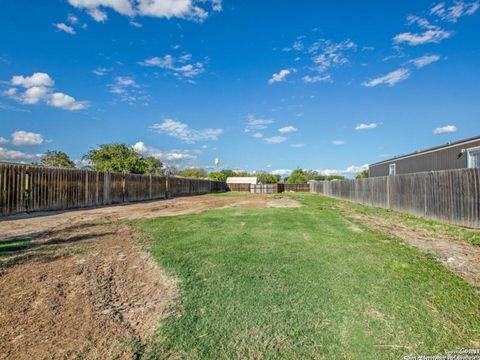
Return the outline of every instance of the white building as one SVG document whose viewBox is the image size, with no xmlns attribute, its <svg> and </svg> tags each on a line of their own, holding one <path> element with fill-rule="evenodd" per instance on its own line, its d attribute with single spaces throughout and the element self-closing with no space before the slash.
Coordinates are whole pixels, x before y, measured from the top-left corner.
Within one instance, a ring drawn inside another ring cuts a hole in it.
<svg viewBox="0 0 480 360">
<path fill-rule="evenodd" d="M 258 178 L 256 177 L 228 177 L 226 181 L 227 184 L 254 184 L 254 185 L 258 184 Z"/>
</svg>

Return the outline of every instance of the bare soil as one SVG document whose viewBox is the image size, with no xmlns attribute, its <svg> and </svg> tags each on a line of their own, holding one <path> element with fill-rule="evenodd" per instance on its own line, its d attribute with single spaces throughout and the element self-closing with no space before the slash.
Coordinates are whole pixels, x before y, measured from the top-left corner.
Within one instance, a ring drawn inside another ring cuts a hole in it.
<svg viewBox="0 0 480 360">
<path fill-rule="evenodd" d="M 195 213 L 214 208 L 237 207 L 248 208 L 271 207 L 299 207 L 299 203 L 292 199 L 245 195 L 224 197 L 212 196 L 200 196 L 85 210 L 15 217 L 0 221 L 0 241 L 15 238 L 33 238 L 28 248 L 12 256 L 0 258 L 0 359 L 102 359 L 106 358 L 135 359 L 136 347 L 147 342 L 162 318 L 177 315 L 172 313 L 177 297 L 176 281 L 161 270 L 134 237 L 133 230 L 118 220 L 140 218 L 148 218 Z"/>
<path fill-rule="evenodd" d="M 387 218 L 379 215 L 366 214 L 356 211 L 345 202 L 337 204 L 344 215 L 355 222 L 373 229 L 396 237 L 426 253 L 430 253 L 446 267 L 453 271 L 475 286 L 480 286 L 480 247 L 471 244 L 465 241 L 454 239 L 452 235 L 447 232 L 433 234 L 426 229 L 410 226 L 402 219 L 401 214 L 392 212 Z"/>
</svg>

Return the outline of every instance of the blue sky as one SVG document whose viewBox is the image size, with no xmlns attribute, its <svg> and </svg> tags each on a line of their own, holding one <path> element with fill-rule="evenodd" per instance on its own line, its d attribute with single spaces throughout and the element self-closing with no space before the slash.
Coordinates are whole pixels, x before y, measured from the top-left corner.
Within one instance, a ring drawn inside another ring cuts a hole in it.
<svg viewBox="0 0 480 360">
<path fill-rule="evenodd" d="M 181 168 L 190 166 L 211 167 L 218 156 L 222 167 L 249 170 L 264 170 L 282 174 L 298 167 L 351 175 L 365 165 L 396 155 L 480 134 L 480 41 L 480 3 L 476 1 L 366 1 L 320 2 L 316 1 L 152 0 L 18 0 L 1 2 L 0 27 L 0 161 L 36 161 L 45 150 L 63 150 L 77 160 L 90 149 L 104 143 L 123 142 Z"/>
</svg>

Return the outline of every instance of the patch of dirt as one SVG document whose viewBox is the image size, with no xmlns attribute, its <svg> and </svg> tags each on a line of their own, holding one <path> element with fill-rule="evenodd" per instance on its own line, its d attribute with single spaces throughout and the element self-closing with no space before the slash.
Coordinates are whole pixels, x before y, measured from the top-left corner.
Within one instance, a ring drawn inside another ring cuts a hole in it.
<svg viewBox="0 0 480 360">
<path fill-rule="evenodd" d="M 95 359 L 119 356 L 123 359 L 133 358 L 135 354 L 125 345 L 129 342 L 143 343 L 153 334 L 159 320 L 167 316 L 176 296 L 175 280 L 162 272 L 146 252 L 134 241 L 131 229 L 123 225 L 113 224 L 103 225 L 85 224 L 78 226 L 56 229 L 32 241 L 31 246 L 22 256 L 40 254 L 41 255 L 15 265 L 0 267 L 0 339 L 0 359 L 61 359 L 70 358 Z"/>
<path fill-rule="evenodd" d="M 76 210 L 61 212 L 51 212 L 12 216 L 0 221 L 0 239 L 24 236 L 34 236 L 59 226 L 70 226 L 76 224 L 95 221 L 108 221 L 128 219 L 149 218 L 197 213 L 210 209 L 219 208 L 253 208 L 276 207 L 301 207 L 300 202 L 288 197 L 275 197 L 257 194 L 252 195 L 247 193 L 236 196 L 214 196 L 208 195 L 187 197 L 123 205 L 118 205 L 100 208 Z"/>
<path fill-rule="evenodd" d="M 171 315 L 171 309 L 177 298 L 176 281 L 164 273 L 134 239 L 132 229 L 118 221 L 123 219 L 148 218 L 196 213 L 209 209 L 231 207 L 247 208 L 301 206 L 298 202 L 289 198 L 263 196 L 246 194 L 245 196 L 199 196 L 84 210 L 17 216 L 0 221 L 0 240 L 14 238 L 33 238 L 27 249 L 9 257 L 0 258 L 0 359 L 106 359 L 111 358 L 136 359 L 138 345 L 144 344 L 153 335 L 159 320 Z"/>
<path fill-rule="evenodd" d="M 390 218 L 374 215 L 368 215 L 360 213 L 345 204 L 338 204 L 339 208 L 346 217 L 358 223 L 366 226 L 378 231 L 392 235 L 419 249 L 423 252 L 432 254 L 446 267 L 458 274 L 470 283 L 476 286 L 480 286 L 480 248 L 464 241 L 454 240 L 449 237 L 447 233 L 433 235 L 425 229 L 411 227 L 402 222 L 400 216 L 395 214 Z"/>
</svg>

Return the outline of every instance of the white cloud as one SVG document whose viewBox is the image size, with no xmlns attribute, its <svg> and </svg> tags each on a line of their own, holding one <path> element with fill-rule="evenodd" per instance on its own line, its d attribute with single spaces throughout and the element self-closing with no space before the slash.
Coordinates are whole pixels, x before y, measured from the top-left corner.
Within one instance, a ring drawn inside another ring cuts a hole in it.
<svg viewBox="0 0 480 360">
<path fill-rule="evenodd" d="M 344 145 L 346 142 L 343 140 L 333 140 L 332 143 L 334 145 Z"/>
<path fill-rule="evenodd" d="M 416 68 L 418 68 L 419 69 L 424 67 L 435 62 L 439 61 L 442 58 L 438 55 L 426 55 L 421 57 L 420 57 L 410 60 L 409 62 L 414 64 Z"/>
<path fill-rule="evenodd" d="M 354 175 L 358 173 L 367 169 L 368 169 L 368 165 L 367 164 L 359 166 L 355 165 L 350 166 L 345 169 L 321 169 L 317 170 L 320 174 L 328 176 L 334 175 L 349 176 Z"/>
<path fill-rule="evenodd" d="M 443 134 L 456 132 L 458 130 L 456 126 L 454 125 L 449 125 L 445 126 L 434 129 L 434 134 L 439 135 Z"/>
<path fill-rule="evenodd" d="M 161 151 L 152 147 L 148 146 L 143 142 L 139 141 L 132 146 L 136 151 L 144 155 L 148 156 L 152 156 L 162 161 L 163 163 L 176 166 L 177 167 L 184 167 L 193 164 L 197 159 L 198 155 L 190 151 L 184 150 L 179 150 Z"/>
<path fill-rule="evenodd" d="M 98 8 L 94 8 L 87 10 L 87 12 L 95 21 L 100 22 L 105 22 L 108 18 L 108 16 L 106 12 Z"/>
<path fill-rule="evenodd" d="M 92 70 L 93 73 L 98 76 L 103 76 L 107 73 L 113 70 L 111 69 L 113 68 L 97 67 L 96 69 Z"/>
<path fill-rule="evenodd" d="M 9 150 L 2 147 L 0 147 L 0 160 L 5 161 L 10 161 L 23 162 L 29 160 L 37 159 L 41 157 L 43 155 L 39 154 L 29 154 L 19 151 L 13 150 Z"/>
<path fill-rule="evenodd" d="M 264 138 L 264 141 L 268 144 L 277 144 L 285 142 L 287 139 L 286 137 L 280 136 L 272 136 L 274 137 Z"/>
<path fill-rule="evenodd" d="M 394 43 L 398 44 L 401 43 L 406 43 L 413 46 L 429 43 L 439 43 L 443 40 L 447 39 L 453 36 L 453 32 L 448 31 L 444 30 L 439 26 L 430 24 L 427 20 L 420 17 L 414 16 L 409 16 L 407 19 L 409 25 L 416 25 L 423 29 L 423 32 L 418 33 L 406 32 L 398 34 L 393 38 Z"/>
<path fill-rule="evenodd" d="M 277 169 L 270 172 L 272 175 L 287 176 L 291 174 L 292 172 L 292 170 L 290 169 Z"/>
<path fill-rule="evenodd" d="M 104 21 L 106 18 L 102 20 L 98 20 L 98 12 L 105 12 L 100 8 L 109 8 L 123 15 L 131 17 L 137 16 L 145 16 L 167 18 L 179 18 L 197 21 L 203 21 L 209 16 L 208 12 L 202 5 L 209 2 L 213 11 L 222 11 L 222 0 L 138 0 L 134 1 L 126 0 L 69 0 L 70 4 L 77 8 L 86 10 L 96 21 Z"/>
<path fill-rule="evenodd" d="M 190 128 L 187 124 L 171 119 L 165 119 L 162 123 L 158 123 L 151 126 L 151 130 L 152 129 L 160 133 L 163 133 L 169 136 L 174 137 L 187 144 L 192 144 L 200 141 L 217 140 L 219 136 L 223 133 L 223 129 L 217 128 L 209 128 L 201 130 L 195 130 Z"/>
<path fill-rule="evenodd" d="M 76 101 L 73 97 L 63 93 L 59 92 L 50 95 L 47 100 L 48 104 L 54 107 L 63 108 L 61 109 L 72 111 L 85 109 L 87 103 Z"/>
<path fill-rule="evenodd" d="M 362 85 L 366 87 L 373 87 L 384 84 L 388 84 L 389 86 L 393 86 L 399 82 L 406 80 L 410 77 L 410 71 L 405 68 L 400 68 L 385 75 L 366 81 Z"/>
<path fill-rule="evenodd" d="M 1 136 L 0 137 L 0 145 L 5 144 L 9 142 L 9 140 Z"/>
<path fill-rule="evenodd" d="M 269 84 L 273 84 L 277 82 L 282 82 L 286 81 L 286 77 L 296 70 L 292 69 L 283 69 L 278 72 L 279 73 L 274 73 L 271 78 L 268 81 Z"/>
<path fill-rule="evenodd" d="M 367 124 L 363 123 L 359 123 L 355 128 L 355 130 L 365 130 L 377 128 L 380 125 L 377 123 L 371 123 Z"/>
<path fill-rule="evenodd" d="M 54 24 L 54 25 L 58 30 L 63 31 L 71 35 L 75 35 L 76 33 L 75 29 L 74 28 L 70 26 L 65 24 L 66 23 L 56 23 L 58 24 Z"/>
<path fill-rule="evenodd" d="M 26 77 L 21 75 L 13 76 L 10 82 L 13 86 L 17 86 L 18 88 L 9 88 L 4 94 L 12 99 L 25 104 L 31 105 L 43 102 L 51 106 L 60 108 L 71 111 L 85 109 L 89 102 L 76 100 L 72 96 L 59 92 L 53 92 L 54 81 L 48 74 L 39 72 Z M 23 93 L 19 93 L 19 86 L 26 89 Z"/>
<path fill-rule="evenodd" d="M 436 5 L 430 10 L 430 14 L 438 16 L 442 20 L 451 22 L 456 23 L 460 17 L 473 15 L 480 7 L 480 2 L 476 1 L 470 2 L 465 3 L 464 1 L 456 1 L 451 7 L 446 7 L 445 3 L 440 3 Z"/>
<path fill-rule="evenodd" d="M 247 117 L 246 126 L 244 131 L 247 132 L 261 130 L 266 129 L 269 125 L 273 123 L 273 120 L 269 119 L 261 119 L 256 118 L 254 114 L 248 114 Z"/>
<path fill-rule="evenodd" d="M 120 101 L 125 102 L 131 105 L 137 102 L 142 101 L 146 102 L 148 99 L 148 97 L 141 88 L 141 87 L 132 77 L 126 76 L 117 76 L 114 83 L 109 85 L 109 92 L 117 96 Z"/>
<path fill-rule="evenodd" d="M 43 86 L 35 86 L 29 88 L 22 94 L 20 98 L 22 103 L 27 104 L 36 104 L 40 101 L 46 99 L 50 89 L 47 88 Z"/>
<path fill-rule="evenodd" d="M 43 136 L 40 134 L 31 132 L 21 131 L 16 131 L 12 133 L 12 145 L 19 146 L 36 146 L 41 145 L 44 141 Z"/>
<path fill-rule="evenodd" d="M 291 133 L 296 132 L 299 130 L 293 126 L 287 126 L 285 127 L 280 128 L 277 130 L 281 133 Z"/>
<path fill-rule="evenodd" d="M 15 86 L 21 86 L 25 88 L 31 88 L 29 87 L 39 86 L 50 87 L 54 86 L 54 81 L 49 75 L 45 73 L 38 72 L 26 77 L 21 75 L 13 76 L 11 80 L 11 84 Z"/>
<path fill-rule="evenodd" d="M 263 134 L 259 132 L 257 132 L 253 134 L 252 137 L 257 138 L 262 138 L 263 136 Z"/>
<path fill-rule="evenodd" d="M 139 64 L 146 67 L 156 67 L 161 68 L 168 71 L 175 76 L 179 78 L 186 78 L 190 79 L 195 77 L 199 75 L 205 71 L 204 65 L 205 67 L 206 60 L 202 61 L 190 62 L 192 58 L 191 54 L 186 53 L 178 58 L 168 54 L 163 57 L 155 57 L 143 60 Z"/>
<path fill-rule="evenodd" d="M 297 143 L 295 144 L 291 144 L 291 147 L 294 148 L 302 148 L 306 145 L 301 143 Z"/>
<path fill-rule="evenodd" d="M 305 82 L 303 83 L 313 84 L 311 83 L 326 82 L 331 81 L 331 75 L 329 74 L 325 74 L 327 75 L 316 75 L 312 76 L 308 75 L 305 76 L 301 79 Z"/>
</svg>

